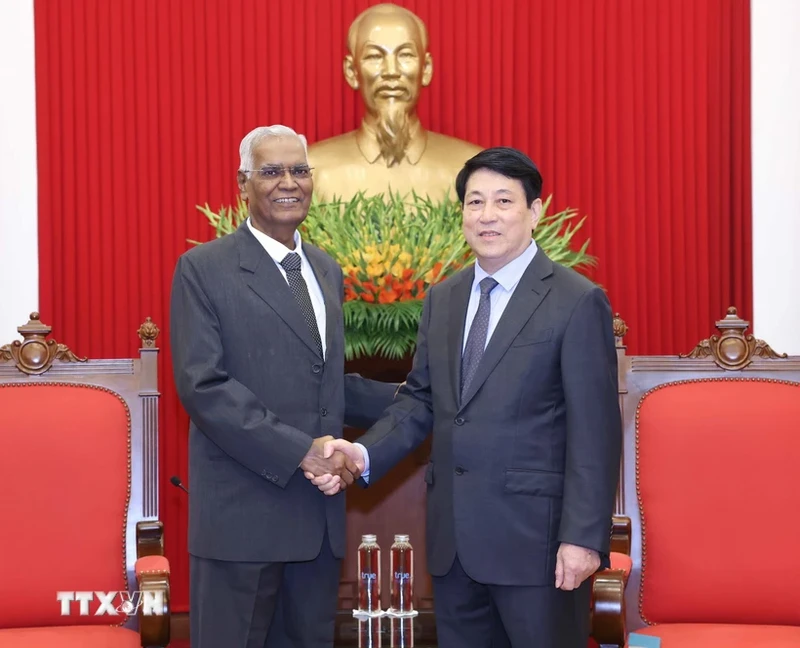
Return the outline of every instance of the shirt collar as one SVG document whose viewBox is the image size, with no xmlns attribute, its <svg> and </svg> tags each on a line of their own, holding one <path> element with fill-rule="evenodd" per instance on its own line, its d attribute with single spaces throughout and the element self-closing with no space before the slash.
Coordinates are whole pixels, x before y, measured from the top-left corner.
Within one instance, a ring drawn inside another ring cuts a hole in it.
<svg viewBox="0 0 800 648">
<path fill-rule="evenodd" d="M 295 249 L 291 250 L 281 243 L 260 231 L 255 228 L 252 223 L 249 216 L 247 222 L 248 228 L 255 237 L 274 261 L 279 264 L 290 253 L 297 252 L 305 262 L 305 256 L 302 249 L 302 242 L 299 231 L 295 230 L 294 237 Z"/>
<path fill-rule="evenodd" d="M 356 132 L 356 142 L 362 154 L 370 164 L 376 163 L 381 158 L 381 152 L 374 129 L 364 120 L 361 126 Z M 421 122 L 417 121 L 411 128 L 411 138 L 409 144 L 404 152 L 404 159 L 407 159 L 410 164 L 414 165 L 418 163 L 422 156 L 427 146 L 427 132 L 421 126 Z"/>
<path fill-rule="evenodd" d="M 473 290 L 479 285 L 481 280 L 489 276 L 492 276 L 505 291 L 508 292 L 514 289 L 537 252 L 538 248 L 534 240 L 532 238 L 530 245 L 516 258 L 504 266 L 492 275 L 490 275 L 481 267 L 477 260 L 475 264 L 475 274 L 473 284 Z"/>
</svg>

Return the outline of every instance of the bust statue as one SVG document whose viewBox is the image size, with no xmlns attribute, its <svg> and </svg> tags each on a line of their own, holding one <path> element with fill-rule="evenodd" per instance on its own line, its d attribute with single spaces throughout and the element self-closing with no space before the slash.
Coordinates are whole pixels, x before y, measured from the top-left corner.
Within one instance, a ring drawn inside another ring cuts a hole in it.
<svg viewBox="0 0 800 648">
<path fill-rule="evenodd" d="M 393 4 L 380 4 L 368 8 L 355 19 L 349 28 L 347 42 L 348 53 L 343 64 L 345 79 L 350 87 L 360 92 L 365 105 L 365 117 L 358 129 L 314 144 L 308 150 L 309 161 L 314 170 L 315 191 L 319 200 L 350 199 L 361 190 L 368 195 L 391 192 L 407 195 L 412 191 L 439 201 L 447 195 L 454 197 L 454 180 L 465 161 L 481 151 L 480 147 L 465 141 L 426 130 L 420 122 L 416 109 L 421 90 L 430 84 L 433 71 L 432 57 L 428 49 L 427 29 L 422 20 L 411 11 Z"/>
</svg>

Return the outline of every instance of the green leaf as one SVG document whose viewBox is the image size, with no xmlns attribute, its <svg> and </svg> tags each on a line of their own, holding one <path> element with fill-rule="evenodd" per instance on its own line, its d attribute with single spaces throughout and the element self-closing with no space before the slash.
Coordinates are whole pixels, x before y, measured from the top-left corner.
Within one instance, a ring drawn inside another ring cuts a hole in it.
<svg viewBox="0 0 800 648">
<path fill-rule="evenodd" d="M 343 306 L 347 359 L 369 356 L 399 358 L 414 352 L 422 305 L 417 283 L 427 292 L 435 268 L 440 268 L 432 283 L 440 282 L 473 262 L 474 258 L 463 236 L 460 204 L 449 199 L 439 202 L 413 192 L 405 196 L 395 193 L 367 195 L 362 191 L 349 201 L 335 200 L 323 203 L 313 197 L 307 218 L 299 228 L 303 239 L 326 251 L 343 269 L 359 298 L 347 300 Z M 585 240 L 576 251 L 575 238 L 585 223 L 587 217 L 578 218 L 578 211 L 572 207 L 550 215 L 551 195 L 544 202 L 539 223 L 533 234 L 538 246 L 556 262 L 578 270 L 597 265 L 597 259 L 588 253 L 590 240 Z M 208 205 L 197 206 L 219 238 L 235 231 L 248 215 L 248 205 L 238 196 L 236 204 L 214 212 Z M 402 300 L 380 303 L 386 291 L 400 284 L 405 291 L 409 281 L 414 287 Z M 366 291 L 373 295 L 374 302 L 368 302 L 360 296 Z M 363 284 L 376 286 L 374 293 L 364 288 Z M 391 286 L 383 283 L 388 276 Z"/>
</svg>

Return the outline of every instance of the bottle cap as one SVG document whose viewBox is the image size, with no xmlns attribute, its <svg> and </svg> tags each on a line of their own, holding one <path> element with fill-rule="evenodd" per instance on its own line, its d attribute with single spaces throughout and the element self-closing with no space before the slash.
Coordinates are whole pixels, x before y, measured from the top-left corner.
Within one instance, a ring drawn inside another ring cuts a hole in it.
<svg viewBox="0 0 800 648">
<path fill-rule="evenodd" d="M 409 535 L 405 534 L 396 534 L 394 537 L 394 541 L 397 542 L 409 542 Z"/>
<path fill-rule="evenodd" d="M 377 536 L 374 534 L 364 534 L 366 535 L 362 535 L 362 542 L 367 543 L 375 543 L 377 540 Z"/>
</svg>

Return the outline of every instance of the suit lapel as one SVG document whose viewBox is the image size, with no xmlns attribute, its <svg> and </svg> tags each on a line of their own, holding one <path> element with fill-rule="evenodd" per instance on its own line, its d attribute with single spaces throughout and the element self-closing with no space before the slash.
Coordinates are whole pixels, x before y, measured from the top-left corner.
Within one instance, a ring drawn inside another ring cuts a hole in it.
<svg viewBox="0 0 800 648">
<path fill-rule="evenodd" d="M 303 249 L 315 275 L 322 291 L 324 299 L 326 316 L 326 356 L 331 357 L 336 351 L 333 347 L 335 343 L 334 331 L 336 330 L 336 324 L 339 320 L 341 308 L 341 299 L 336 288 L 331 284 L 332 278 L 328 273 L 328 269 L 317 249 L 309 245 L 304 245 Z"/>
<path fill-rule="evenodd" d="M 464 327 L 470 292 L 474 278 L 474 266 L 464 271 L 451 287 L 449 298 L 448 319 L 448 347 L 447 351 L 450 364 L 450 372 L 451 384 L 454 401 L 458 406 L 460 400 L 462 352 L 464 337 Z"/>
<path fill-rule="evenodd" d="M 282 274 L 273 260 L 249 230 L 245 220 L 233 235 L 237 237 L 237 242 L 240 258 L 240 266 L 245 272 L 245 282 L 263 301 L 267 303 L 297 336 L 313 351 L 318 355 L 318 350 L 295 298 Z"/>
<path fill-rule="evenodd" d="M 524 273 L 501 317 L 495 329 L 478 366 L 477 371 L 460 405 L 461 410 L 468 404 L 489 376 L 514 340 L 545 298 L 551 287 L 542 281 L 552 274 L 553 263 L 540 248 Z"/>
</svg>

